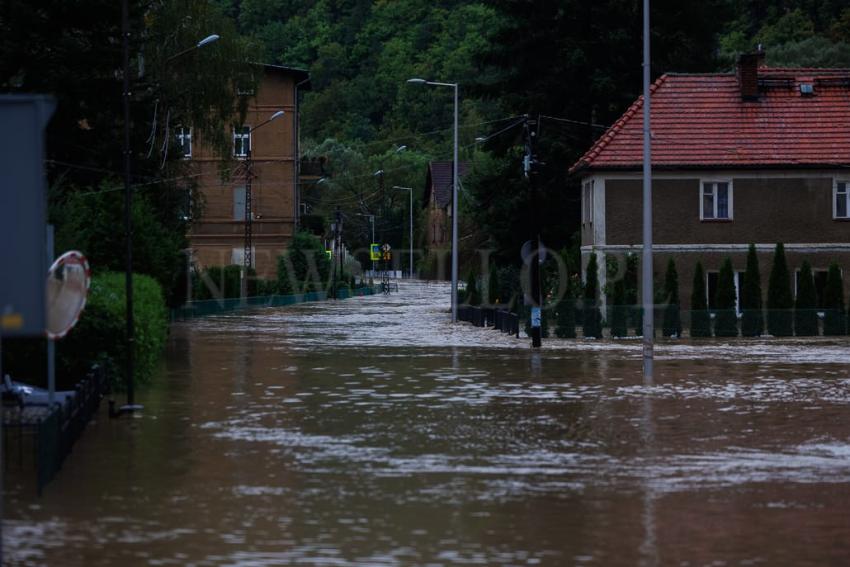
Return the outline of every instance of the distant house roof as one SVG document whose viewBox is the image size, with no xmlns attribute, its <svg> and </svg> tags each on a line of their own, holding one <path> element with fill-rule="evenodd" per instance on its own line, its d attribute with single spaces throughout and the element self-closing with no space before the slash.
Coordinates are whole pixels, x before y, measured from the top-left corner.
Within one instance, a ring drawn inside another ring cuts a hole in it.
<svg viewBox="0 0 850 567">
<path fill-rule="evenodd" d="M 261 65 L 265 70 L 284 74 L 293 75 L 297 82 L 303 83 L 299 87 L 300 90 L 310 90 L 309 73 L 307 70 L 298 68 L 280 65 L 261 63 L 257 63 L 257 65 Z"/>
<path fill-rule="evenodd" d="M 434 194 L 436 203 L 441 209 L 446 207 L 452 202 L 453 170 L 453 161 L 431 161 L 429 164 L 424 195 L 424 200 L 426 204 L 430 201 L 432 190 Z M 459 177 L 463 177 L 469 171 L 469 163 L 464 161 L 458 162 Z"/>
<path fill-rule="evenodd" d="M 743 82 L 739 74 L 664 74 L 651 87 L 652 164 L 654 168 L 700 168 L 821 167 L 850 165 L 850 69 L 775 68 L 753 67 L 754 96 L 742 96 Z M 570 169 L 571 174 L 591 170 L 629 170 L 642 168 L 643 134 L 643 97 L 640 97 Z"/>
</svg>

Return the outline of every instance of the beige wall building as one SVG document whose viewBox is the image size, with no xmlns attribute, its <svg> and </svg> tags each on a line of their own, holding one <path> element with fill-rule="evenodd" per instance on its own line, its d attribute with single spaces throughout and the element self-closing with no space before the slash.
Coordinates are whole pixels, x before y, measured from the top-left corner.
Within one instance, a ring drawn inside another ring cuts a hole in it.
<svg viewBox="0 0 850 567">
<path fill-rule="evenodd" d="M 297 226 L 299 205 L 298 128 L 299 121 L 298 92 L 308 86 L 307 71 L 272 65 L 263 65 L 262 77 L 255 92 L 250 92 L 244 126 L 231 132 L 232 150 L 235 161 L 230 178 L 222 179 L 220 173 L 220 160 L 199 140 L 191 140 L 191 129 L 178 130 L 177 135 L 187 159 L 191 159 L 198 175 L 198 187 L 203 203 L 201 216 L 193 221 L 189 237 L 194 263 L 200 269 L 209 266 L 242 265 L 244 261 L 246 222 L 247 176 L 250 175 L 250 200 L 252 244 L 252 264 L 259 277 L 274 277 L 277 258 L 289 244 Z M 266 123 L 272 115 L 282 110 L 284 115 Z"/>
</svg>

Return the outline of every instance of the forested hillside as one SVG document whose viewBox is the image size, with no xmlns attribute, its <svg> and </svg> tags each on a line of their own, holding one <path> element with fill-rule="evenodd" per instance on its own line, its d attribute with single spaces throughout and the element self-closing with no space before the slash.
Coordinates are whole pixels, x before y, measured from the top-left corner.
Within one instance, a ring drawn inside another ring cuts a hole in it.
<svg viewBox="0 0 850 567">
<path fill-rule="evenodd" d="M 262 60 L 309 69 L 313 88 L 304 98 L 303 133 L 308 154 L 327 156 L 330 179 L 321 192 L 304 191 L 315 212 L 325 215 L 336 206 L 367 214 L 382 209 L 380 233 L 401 243 L 403 214 L 401 194 L 375 195 L 379 182 L 370 174 L 379 169 L 388 172 L 383 184 L 412 186 L 421 192 L 428 159 L 450 159 L 451 90 L 408 86 L 407 78 L 418 77 L 461 84 L 462 159 L 474 161 L 474 173 L 465 182 L 462 206 L 476 222 L 466 228 L 477 245 L 495 245 L 502 255 L 512 259 L 519 238 L 532 222 L 517 147 L 522 140 L 518 115 L 542 116 L 539 132 L 544 239 L 555 247 L 565 245 L 576 225 L 576 198 L 566 174 L 567 168 L 640 93 L 641 57 L 641 4 L 635 0 L 496 1 L 354 0 L 219 0 L 242 34 L 256 40 Z M 850 66 L 850 10 L 841 0 L 656 0 L 652 2 L 653 75 L 668 71 L 703 72 L 732 69 L 737 54 L 763 44 L 771 65 Z M 366 217 L 351 221 L 352 240 L 367 236 Z M 475 143 L 476 137 L 489 137 L 485 143 Z"/>
</svg>

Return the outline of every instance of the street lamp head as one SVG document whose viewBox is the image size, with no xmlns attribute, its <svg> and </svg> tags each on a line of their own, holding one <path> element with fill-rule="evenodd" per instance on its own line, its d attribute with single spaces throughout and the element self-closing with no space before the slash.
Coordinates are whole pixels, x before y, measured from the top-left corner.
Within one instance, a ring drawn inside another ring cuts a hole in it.
<svg viewBox="0 0 850 567">
<path fill-rule="evenodd" d="M 383 169 L 380 169 L 373 173 L 373 176 L 377 176 L 385 174 Z"/>
<path fill-rule="evenodd" d="M 407 83 L 414 84 L 425 84 L 428 82 L 424 79 L 420 78 L 412 78 L 407 80 Z"/>
<path fill-rule="evenodd" d="M 407 146 L 405 145 L 400 145 L 395 151 L 395 153 L 399 153 L 407 149 Z"/>
<path fill-rule="evenodd" d="M 481 143 L 486 141 L 487 139 L 487 137 L 481 136 L 475 138 L 475 142 L 477 143 Z"/>
<path fill-rule="evenodd" d="M 280 110 L 271 115 L 271 117 L 269 118 L 269 122 L 270 121 L 274 120 L 284 115 L 286 111 Z"/>
<path fill-rule="evenodd" d="M 203 39 L 197 43 L 196 48 L 200 48 L 211 43 L 218 41 L 221 37 L 217 34 L 211 34 Z"/>
</svg>

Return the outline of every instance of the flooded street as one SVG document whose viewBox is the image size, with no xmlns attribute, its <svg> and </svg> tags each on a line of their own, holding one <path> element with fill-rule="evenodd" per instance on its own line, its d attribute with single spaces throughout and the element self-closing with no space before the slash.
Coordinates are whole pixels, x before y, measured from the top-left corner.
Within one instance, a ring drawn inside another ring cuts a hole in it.
<svg viewBox="0 0 850 567">
<path fill-rule="evenodd" d="M 658 341 L 655 383 L 642 382 L 640 341 L 545 341 L 541 352 L 532 352 L 528 340 L 448 321 L 448 285 L 400 283 L 401 293 L 224 315 L 174 325 L 161 378 L 138 395 L 146 410 L 134 419 L 109 420 L 104 412 L 91 424 L 41 499 L 32 488 L 7 479 L 3 529 L 5 561 L 10 565 L 365 565 L 847 565 L 850 561 L 850 343 L 849 339 Z"/>
</svg>

